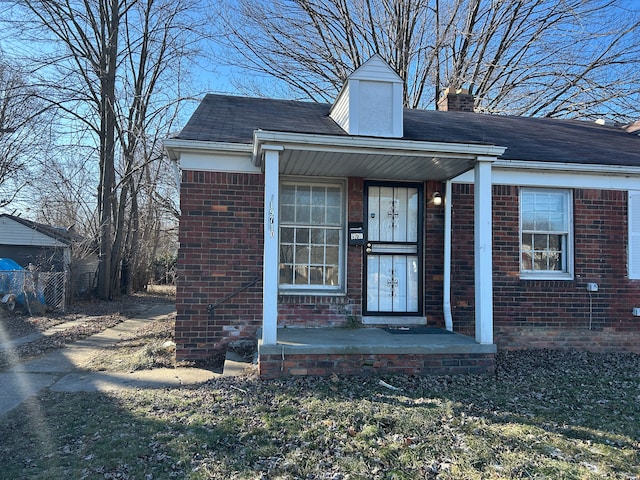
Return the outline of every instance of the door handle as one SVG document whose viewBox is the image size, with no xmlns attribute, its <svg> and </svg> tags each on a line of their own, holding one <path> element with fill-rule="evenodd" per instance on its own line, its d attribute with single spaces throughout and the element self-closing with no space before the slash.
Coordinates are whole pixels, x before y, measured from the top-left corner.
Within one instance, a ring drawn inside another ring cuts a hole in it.
<svg viewBox="0 0 640 480">
<path fill-rule="evenodd" d="M 366 251 L 367 254 L 370 254 L 372 251 L 372 244 L 369 242 L 367 242 L 365 251 Z"/>
</svg>

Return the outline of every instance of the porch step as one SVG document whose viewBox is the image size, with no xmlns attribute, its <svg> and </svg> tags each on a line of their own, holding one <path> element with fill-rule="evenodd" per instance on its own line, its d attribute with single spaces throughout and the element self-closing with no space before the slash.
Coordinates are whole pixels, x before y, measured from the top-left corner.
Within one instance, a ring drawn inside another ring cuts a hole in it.
<svg viewBox="0 0 640 480">
<path fill-rule="evenodd" d="M 228 377 L 244 376 L 250 374 L 255 365 L 253 361 L 248 361 L 245 357 L 233 351 L 227 351 L 223 368 L 223 376 Z"/>
</svg>

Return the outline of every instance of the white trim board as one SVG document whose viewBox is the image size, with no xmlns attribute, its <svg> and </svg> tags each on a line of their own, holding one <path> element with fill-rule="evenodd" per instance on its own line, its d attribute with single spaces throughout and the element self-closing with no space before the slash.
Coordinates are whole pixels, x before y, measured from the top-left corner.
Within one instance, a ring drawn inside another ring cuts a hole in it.
<svg viewBox="0 0 640 480">
<path fill-rule="evenodd" d="M 567 170 L 559 171 L 554 169 L 538 170 L 505 167 L 494 164 L 492 172 L 492 185 L 511 185 L 541 187 L 570 188 L 588 188 L 614 190 L 635 190 L 640 188 L 640 171 L 630 168 L 626 171 L 620 168 L 603 169 L 595 169 L 591 171 Z M 466 172 L 453 179 L 453 183 L 474 184 L 473 172 Z"/>
<path fill-rule="evenodd" d="M 179 165 L 180 169 L 184 170 L 203 171 L 209 171 L 233 173 L 242 173 L 261 174 L 261 168 L 254 165 L 251 154 L 221 154 L 212 152 L 208 153 L 201 153 L 185 152 L 180 155 Z"/>
</svg>

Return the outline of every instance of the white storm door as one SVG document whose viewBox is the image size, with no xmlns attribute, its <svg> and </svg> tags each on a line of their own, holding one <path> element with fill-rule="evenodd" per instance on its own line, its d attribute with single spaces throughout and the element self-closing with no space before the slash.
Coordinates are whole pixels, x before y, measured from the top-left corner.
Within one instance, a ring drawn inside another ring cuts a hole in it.
<svg viewBox="0 0 640 480">
<path fill-rule="evenodd" d="M 420 204 L 421 192 L 419 186 L 368 185 L 366 196 L 366 213 L 367 223 L 365 249 L 365 315 L 383 314 L 412 315 L 420 315 L 422 307 L 420 302 L 421 280 L 421 252 Z"/>
</svg>

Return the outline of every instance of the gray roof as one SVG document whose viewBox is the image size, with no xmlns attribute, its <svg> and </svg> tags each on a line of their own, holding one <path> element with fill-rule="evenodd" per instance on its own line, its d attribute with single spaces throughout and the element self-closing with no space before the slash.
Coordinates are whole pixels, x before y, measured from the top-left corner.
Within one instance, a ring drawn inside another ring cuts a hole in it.
<svg viewBox="0 0 640 480">
<path fill-rule="evenodd" d="M 584 121 L 529 117 L 502 116 L 464 112 L 451 112 L 404 109 L 404 140 L 506 146 L 507 150 L 500 158 L 515 160 L 631 166 L 640 166 L 640 137 L 615 126 L 606 126 Z M 249 144 L 253 142 L 253 131 L 260 129 L 268 131 L 348 136 L 329 116 L 330 104 L 219 95 L 206 95 L 184 128 L 176 138 L 187 140 Z"/>
<path fill-rule="evenodd" d="M 82 236 L 74 232 L 72 228 L 57 227 L 36 222 L 20 217 L 8 214 L 0 214 L 0 218 L 7 218 L 39 232 L 63 243 L 70 245 L 75 242 L 79 242 L 83 240 Z"/>
</svg>

